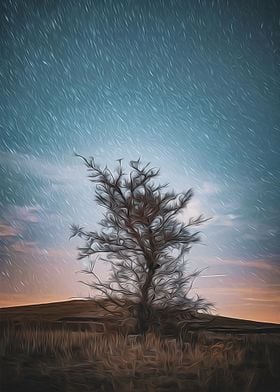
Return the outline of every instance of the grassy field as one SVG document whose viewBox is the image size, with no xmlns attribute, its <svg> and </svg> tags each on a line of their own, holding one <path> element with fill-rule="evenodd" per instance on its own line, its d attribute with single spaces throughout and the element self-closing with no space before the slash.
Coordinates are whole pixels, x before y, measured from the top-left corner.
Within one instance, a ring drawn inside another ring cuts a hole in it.
<svg viewBox="0 0 280 392">
<path fill-rule="evenodd" d="M 95 322 L 77 322 L 78 328 L 74 328 L 74 315 L 71 322 L 57 322 L 58 313 L 64 320 L 71 317 L 66 310 L 67 304 L 49 305 L 36 307 L 28 307 L 29 312 L 22 308 L 0 309 L 1 324 L 0 353 L 1 361 L 0 388 L 1 392 L 90 391 L 239 391 L 262 391 L 271 392 L 280 390 L 280 336 L 275 325 L 272 333 L 260 333 L 265 325 L 236 320 L 216 318 L 203 328 L 182 328 L 174 334 L 149 333 L 144 337 L 131 333 L 127 334 L 124 330 L 109 331 L 104 328 L 87 328 Z M 77 313 L 93 317 L 94 308 L 89 311 L 90 304 L 84 304 L 82 311 Z M 242 326 L 247 333 L 236 332 L 237 327 L 242 330 Z M 53 307 L 59 313 L 49 311 Z M 103 325 L 100 319 L 97 327 Z M 234 332 L 230 332 L 229 325 L 233 328 Z M 227 326 L 228 330 L 221 332 Z M 47 307 L 49 312 L 44 313 Z M 212 325 L 213 330 L 207 326 Z"/>
</svg>

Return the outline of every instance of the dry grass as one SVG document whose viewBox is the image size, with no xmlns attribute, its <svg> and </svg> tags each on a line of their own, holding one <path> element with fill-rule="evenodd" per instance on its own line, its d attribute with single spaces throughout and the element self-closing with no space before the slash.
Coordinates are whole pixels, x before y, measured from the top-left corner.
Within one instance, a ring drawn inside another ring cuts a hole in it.
<svg viewBox="0 0 280 392">
<path fill-rule="evenodd" d="M 159 336 L 154 333 L 149 333 L 144 337 L 137 335 L 125 335 L 113 332 L 108 334 L 85 331 L 75 331 L 51 328 L 50 324 L 23 324 L 18 328 L 12 323 L 2 327 L 0 343 L 1 366 L 3 370 L 0 382 L 0 388 L 2 392 L 19 391 L 68 391 L 186 391 L 278 391 L 280 384 L 278 367 L 280 362 L 280 335 L 255 334 L 245 335 L 218 334 L 207 332 L 185 332 L 178 337 Z"/>
</svg>

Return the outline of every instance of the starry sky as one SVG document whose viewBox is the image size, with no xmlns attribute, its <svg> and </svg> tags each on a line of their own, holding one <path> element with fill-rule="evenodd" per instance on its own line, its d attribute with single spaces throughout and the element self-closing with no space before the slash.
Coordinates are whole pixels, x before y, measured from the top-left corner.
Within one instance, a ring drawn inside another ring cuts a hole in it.
<svg viewBox="0 0 280 392">
<path fill-rule="evenodd" d="M 189 268 L 207 268 L 195 282 L 196 292 L 214 302 L 218 314 L 249 319 L 280 322 L 280 190 L 279 186 L 280 158 L 280 7 L 278 1 L 176 0 L 109 0 L 105 1 L 73 0 L 2 0 L 0 16 L 0 136 L 0 306 L 53 301 L 88 295 L 88 290 L 79 282 L 85 261 L 77 261 L 77 246 L 83 244 L 76 239 L 69 241 L 69 225 L 76 223 L 91 229 L 97 229 L 101 211 L 94 201 L 94 190 L 87 178 L 86 169 L 74 153 L 95 157 L 100 164 L 115 167 L 117 158 L 124 158 L 124 162 L 139 158 L 161 169 L 161 178 L 177 191 L 194 188 L 194 197 L 182 219 L 202 213 L 212 219 L 202 226 L 201 243 L 194 246 L 189 255 Z M 108 270 L 100 264 L 97 271 L 106 279 Z"/>
</svg>

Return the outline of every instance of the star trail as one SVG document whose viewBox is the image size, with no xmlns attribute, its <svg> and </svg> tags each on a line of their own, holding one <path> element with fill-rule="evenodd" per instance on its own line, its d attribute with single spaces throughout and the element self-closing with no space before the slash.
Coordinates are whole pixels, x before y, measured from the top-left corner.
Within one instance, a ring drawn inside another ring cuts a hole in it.
<svg viewBox="0 0 280 392">
<path fill-rule="evenodd" d="M 81 284 L 78 271 L 83 268 L 82 262 L 76 260 L 78 241 L 69 241 L 69 226 L 74 222 L 89 228 L 96 228 L 102 212 L 95 203 L 93 190 L 81 161 L 74 156 L 74 152 L 87 156 L 93 156 L 103 165 L 114 167 L 117 159 L 123 158 L 126 163 L 138 157 L 161 169 L 161 178 L 177 191 L 193 188 L 195 196 L 182 219 L 201 214 L 213 218 L 201 227 L 202 243 L 194 246 L 189 255 L 190 268 L 206 268 L 195 284 L 195 291 L 215 302 L 218 313 L 234 317 L 280 322 L 280 189 L 279 185 L 280 171 L 280 8 L 277 0 L 221 1 L 217 0 L 175 1 L 125 1 L 51 0 L 31 1 L 3 0 L 1 4 L 0 41 L 1 54 L 0 77 L 0 306 L 5 306 L 65 299 L 89 294 Z M 106 277 L 107 271 L 99 265 L 101 275 Z"/>
</svg>

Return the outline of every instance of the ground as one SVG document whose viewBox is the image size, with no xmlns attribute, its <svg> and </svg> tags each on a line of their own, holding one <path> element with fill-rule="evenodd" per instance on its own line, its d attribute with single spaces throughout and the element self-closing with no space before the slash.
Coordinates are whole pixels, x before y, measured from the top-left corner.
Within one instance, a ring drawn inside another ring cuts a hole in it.
<svg viewBox="0 0 280 392">
<path fill-rule="evenodd" d="M 184 322 L 172 327 L 173 320 L 165 320 L 167 326 L 159 332 L 150 332 L 144 337 L 135 333 L 133 325 L 128 318 L 121 327 L 115 328 L 104 319 L 105 314 L 91 301 L 81 300 L 30 306 L 0 309 L 1 330 L 0 345 L 1 365 L 0 390 L 4 392 L 91 391 L 227 391 L 280 391 L 279 365 L 280 361 L 280 325 L 254 322 L 214 316 L 203 316 L 190 324 Z"/>
</svg>

